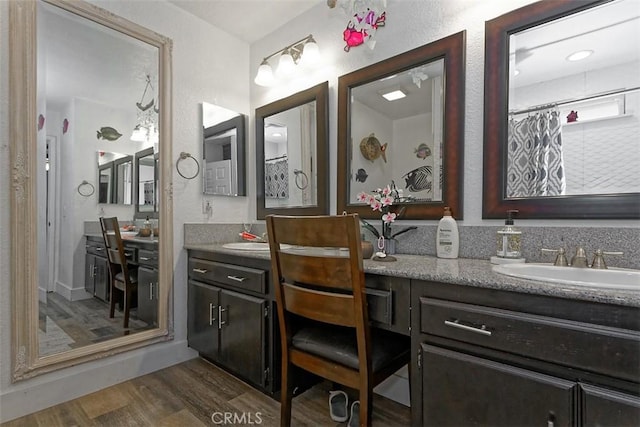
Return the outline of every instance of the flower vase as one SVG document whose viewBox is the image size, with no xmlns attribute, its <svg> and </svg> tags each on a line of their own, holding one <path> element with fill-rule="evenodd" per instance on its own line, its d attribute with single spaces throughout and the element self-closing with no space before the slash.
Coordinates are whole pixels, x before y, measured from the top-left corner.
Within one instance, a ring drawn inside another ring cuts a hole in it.
<svg viewBox="0 0 640 427">
<path fill-rule="evenodd" d="M 396 252 L 396 241 L 397 240 L 384 238 L 384 252 L 388 255 L 394 255 Z"/>
</svg>

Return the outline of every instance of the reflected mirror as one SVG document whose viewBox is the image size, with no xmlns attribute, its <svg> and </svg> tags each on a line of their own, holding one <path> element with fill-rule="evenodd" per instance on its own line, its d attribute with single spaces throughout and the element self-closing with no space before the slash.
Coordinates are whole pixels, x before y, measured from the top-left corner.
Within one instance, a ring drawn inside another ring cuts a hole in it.
<svg viewBox="0 0 640 427">
<path fill-rule="evenodd" d="M 637 136 L 640 132 L 640 51 L 636 43 L 620 41 L 640 39 L 640 10 L 635 0 L 616 0 L 572 3 L 541 2 L 530 5 L 487 22 L 485 83 L 486 89 L 485 106 L 485 176 L 483 214 L 485 218 L 503 217 L 506 210 L 518 209 L 520 218 L 631 218 L 640 216 L 640 143 Z"/>
<path fill-rule="evenodd" d="M 169 156 L 160 157 L 160 198 L 159 229 L 163 239 L 151 238 L 143 241 L 129 233 L 125 242 L 132 269 L 143 265 L 138 250 L 157 254 L 158 264 L 146 267 L 149 274 L 141 282 L 153 284 L 155 300 L 145 301 L 145 291 L 138 295 L 136 310 L 132 310 L 128 327 L 123 324 L 123 312 L 118 309 L 114 318 L 109 317 L 109 272 L 98 221 L 99 216 L 117 216 L 122 226 L 134 219 L 133 154 L 157 143 L 158 153 L 171 152 L 170 107 L 170 82 L 171 40 L 88 3 L 77 1 L 44 0 L 35 2 L 9 2 L 10 32 L 17 36 L 10 39 L 10 140 L 11 166 L 14 175 L 11 204 L 12 256 L 11 260 L 13 381 L 171 338 L 168 305 L 172 282 L 172 215 L 170 195 L 172 166 Z M 144 126 L 154 131 L 143 138 L 134 137 L 133 130 Z M 154 99 L 144 99 L 145 113 L 137 104 L 144 91 Z M 143 305 L 153 316 L 143 319 Z M 48 143 L 46 156 L 43 150 L 45 137 Z M 104 61 L 115 56 L 119 61 Z"/>
<path fill-rule="evenodd" d="M 339 78 L 338 167 L 338 211 L 356 212 L 364 218 L 377 218 L 378 214 L 356 199 L 360 192 L 370 193 L 374 190 L 394 183 L 410 201 L 404 202 L 403 219 L 441 219 L 444 206 L 451 206 L 455 217 L 462 218 L 462 167 L 464 104 L 464 33 L 459 33 L 372 65 Z"/>
<path fill-rule="evenodd" d="M 135 154 L 136 164 L 136 188 L 135 192 L 136 196 L 136 218 L 145 218 L 148 217 L 155 218 L 156 206 L 157 181 L 156 160 L 152 146 Z"/>
<path fill-rule="evenodd" d="M 209 195 L 246 196 L 245 161 L 245 125 L 246 117 L 241 114 L 213 104 L 202 103 L 203 127 L 203 193 Z"/>
<path fill-rule="evenodd" d="M 257 219 L 263 219 L 270 213 L 278 213 L 294 215 L 318 215 L 328 213 L 328 172 L 327 109 L 328 83 L 324 83 L 268 105 L 256 109 L 257 191 Z"/>
</svg>

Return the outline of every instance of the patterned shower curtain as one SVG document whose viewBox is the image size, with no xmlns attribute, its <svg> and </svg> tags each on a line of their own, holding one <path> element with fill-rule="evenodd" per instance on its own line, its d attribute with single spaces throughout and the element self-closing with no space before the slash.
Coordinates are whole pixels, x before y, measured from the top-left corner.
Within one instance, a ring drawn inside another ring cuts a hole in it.
<svg viewBox="0 0 640 427">
<path fill-rule="evenodd" d="M 265 197 L 272 198 L 284 199 L 289 197 L 289 184 L 288 163 L 288 159 L 281 159 L 283 160 L 266 161 L 265 166 Z"/>
<path fill-rule="evenodd" d="M 558 109 L 549 109 L 519 120 L 512 118 L 509 123 L 507 169 L 507 197 L 511 198 L 520 197 L 564 195 L 566 188 L 562 147 L 561 122 Z"/>
</svg>

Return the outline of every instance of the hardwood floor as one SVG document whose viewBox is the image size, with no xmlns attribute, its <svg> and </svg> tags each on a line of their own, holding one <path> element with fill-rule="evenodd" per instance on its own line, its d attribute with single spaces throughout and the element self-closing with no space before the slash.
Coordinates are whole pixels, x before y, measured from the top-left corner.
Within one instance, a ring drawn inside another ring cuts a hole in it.
<svg viewBox="0 0 640 427">
<path fill-rule="evenodd" d="M 195 359 L 149 374 L 3 424 L 2 427 L 109 426 L 148 426 L 181 427 L 221 425 L 230 426 L 260 426 L 274 427 L 279 425 L 279 402 L 245 384 L 231 375 L 202 359 Z M 336 423 L 330 419 L 328 407 L 328 392 L 331 384 L 323 381 L 293 399 L 292 426 L 343 426 L 347 423 Z M 374 395 L 373 426 L 410 426 L 410 412 L 409 408 L 380 396 Z"/>
</svg>

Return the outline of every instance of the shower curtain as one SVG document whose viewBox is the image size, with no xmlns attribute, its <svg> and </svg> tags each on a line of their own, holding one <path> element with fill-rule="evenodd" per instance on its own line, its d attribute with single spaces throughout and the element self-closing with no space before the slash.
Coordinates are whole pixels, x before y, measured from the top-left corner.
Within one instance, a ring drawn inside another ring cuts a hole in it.
<svg viewBox="0 0 640 427">
<path fill-rule="evenodd" d="M 555 196 L 564 194 L 566 189 L 562 149 L 561 124 L 558 108 L 539 112 L 519 120 L 512 118 L 509 123 L 507 167 L 507 197 Z"/>
<path fill-rule="evenodd" d="M 279 160 L 269 160 L 265 162 L 265 197 L 283 199 L 289 197 L 289 185 L 288 162 L 287 158 Z"/>
</svg>

